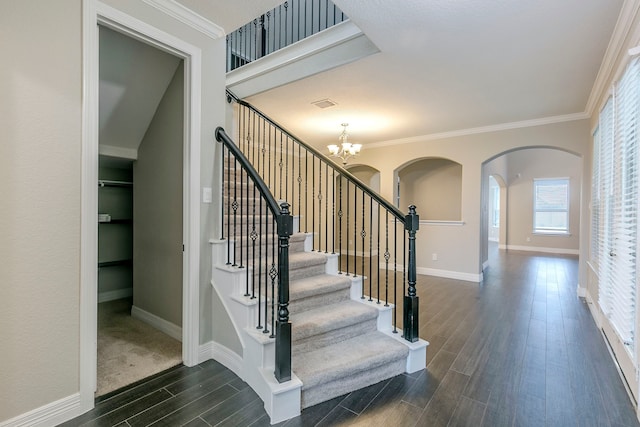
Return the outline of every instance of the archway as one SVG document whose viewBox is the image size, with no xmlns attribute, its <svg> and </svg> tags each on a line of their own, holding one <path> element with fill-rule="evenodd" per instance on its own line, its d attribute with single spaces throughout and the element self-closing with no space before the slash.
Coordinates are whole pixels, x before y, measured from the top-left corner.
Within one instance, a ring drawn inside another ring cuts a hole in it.
<svg viewBox="0 0 640 427">
<path fill-rule="evenodd" d="M 579 251 L 582 175 L 582 158 L 578 154 L 554 147 L 544 146 L 529 146 L 502 152 L 483 162 L 482 169 L 480 222 L 481 226 L 481 264 L 484 269 L 489 263 L 489 240 L 492 235 L 489 224 L 491 219 L 492 205 L 490 177 L 501 177 L 503 185 L 500 190 L 501 205 L 499 245 L 500 249 L 576 255 Z M 537 202 L 534 196 L 536 181 L 554 178 L 566 180 L 568 187 L 568 194 L 566 211 L 567 219 L 567 230 L 555 233 L 538 232 L 534 226 Z"/>
</svg>

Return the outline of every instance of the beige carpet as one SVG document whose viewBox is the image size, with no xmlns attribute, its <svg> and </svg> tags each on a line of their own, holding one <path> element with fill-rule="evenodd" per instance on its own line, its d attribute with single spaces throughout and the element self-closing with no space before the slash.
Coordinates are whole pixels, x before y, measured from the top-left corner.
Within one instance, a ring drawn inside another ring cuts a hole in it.
<svg viewBox="0 0 640 427">
<path fill-rule="evenodd" d="M 97 383 L 96 397 L 100 396 L 182 363 L 182 347 L 180 342 L 159 331 L 143 322 L 131 317 L 131 298 L 106 302 L 98 304 Z"/>
</svg>

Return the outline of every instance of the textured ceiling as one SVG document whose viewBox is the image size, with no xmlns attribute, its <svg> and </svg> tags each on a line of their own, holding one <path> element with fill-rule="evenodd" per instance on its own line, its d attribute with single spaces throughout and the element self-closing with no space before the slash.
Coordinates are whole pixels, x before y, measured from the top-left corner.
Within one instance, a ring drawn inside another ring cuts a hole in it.
<svg viewBox="0 0 640 427">
<path fill-rule="evenodd" d="M 532 120 L 584 113 L 587 102 L 622 6 L 623 0 L 548 0 L 526 1 L 504 0 L 335 0 L 336 4 L 357 24 L 379 49 L 380 53 L 335 69 L 250 97 L 249 101 L 307 142 L 318 145 L 334 142 L 341 130 L 340 123 L 348 122 L 352 141 L 364 144 Z M 325 97 L 337 102 L 337 106 L 322 110 L 310 104 Z"/>
</svg>

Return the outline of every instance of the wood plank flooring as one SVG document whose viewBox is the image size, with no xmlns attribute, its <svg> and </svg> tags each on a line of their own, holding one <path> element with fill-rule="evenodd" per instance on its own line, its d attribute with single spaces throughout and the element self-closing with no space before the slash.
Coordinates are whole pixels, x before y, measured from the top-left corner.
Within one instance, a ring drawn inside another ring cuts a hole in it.
<svg viewBox="0 0 640 427">
<path fill-rule="evenodd" d="M 420 336 L 430 341 L 427 369 L 410 375 L 405 374 L 304 410 L 299 417 L 280 424 L 287 427 L 304 426 L 516 426 L 640 426 L 612 359 L 584 301 L 576 297 L 577 263 L 576 258 L 494 251 L 491 266 L 485 272 L 485 281 L 480 284 L 423 276 L 418 279 L 420 302 Z M 177 367 L 100 399 L 94 410 L 68 422 L 64 426 L 266 426 L 269 420 L 257 395 L 231 372 L 215 361 L 209 361 L 195 367 Z"/>
</svg>

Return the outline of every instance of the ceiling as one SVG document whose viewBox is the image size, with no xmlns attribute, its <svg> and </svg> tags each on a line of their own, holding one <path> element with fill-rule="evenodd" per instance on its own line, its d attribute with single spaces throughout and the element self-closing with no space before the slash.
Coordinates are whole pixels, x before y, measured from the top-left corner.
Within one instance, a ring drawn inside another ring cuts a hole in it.
<svg viewBox="0 0 640 427">
<path fill-rule="evenodd" d="M 368 144 L 534 120 L 560 120 L 586 116 L 586 106 L 622 6 L 623 0 L 340 0 L 334 1 L 381 51 L 377 54 L 250 97 L 248 101 L 303 140 L 318 146 L 335 142 L 341 130 L 340 123 L 349 122 L 350 141 Z M 281 2 L 268 0 L 180 0 L 181 3 L 213 21 L 229 32 Z M 336 106 L 321 110 L 310 103 L 326 98 L 336 101 Z"/>
<path fill-rule="evenodd" d="M 99 141 L 101 154 L 109 154 L 115 157 L 136 158 L 138 148 L 146 132 L 160 102 L 180 63 L 181 59 L 141 42 L 102 26 L 99 29 L 99 47 L 100 51 L 99 68 Z"/>
</svg>

